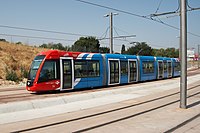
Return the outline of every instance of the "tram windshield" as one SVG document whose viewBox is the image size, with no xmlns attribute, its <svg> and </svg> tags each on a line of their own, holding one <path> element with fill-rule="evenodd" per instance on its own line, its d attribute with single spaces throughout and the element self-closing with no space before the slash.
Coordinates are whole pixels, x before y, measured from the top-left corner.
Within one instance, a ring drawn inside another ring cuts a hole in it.
<svg viewBox="0 0 200 133">
<path fill-rule="evenodd" d="M 29 80 L 34 81 L 36 74 L 41 64 L 41 63 L 45 57 L 45 55 L 38 55 L 40 56 L 36 56 L 32 63 L 28 78 Z"/>
</svg>

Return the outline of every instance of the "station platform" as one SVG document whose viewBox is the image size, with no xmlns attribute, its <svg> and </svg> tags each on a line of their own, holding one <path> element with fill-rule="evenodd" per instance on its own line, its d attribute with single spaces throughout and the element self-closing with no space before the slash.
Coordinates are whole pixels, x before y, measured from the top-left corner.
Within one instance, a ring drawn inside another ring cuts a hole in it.
<svg viewBox="0 0 200 133">
<path fill-rule="evenodd" d="M 67 118 L 84 117 L 81 115 L 88 115 L 96 113 L 105 114 L 101 112 L 114 112 L 113 114 L 106 116 L 99 116 L 100 121 L 92 120 L 96 122 L 90 122 L 88 127 L 77 127 L 77 125 L 65 124 L 60 125 L 55 131 L 60 131 L 67 128 L 69 132 L 142 132 L 190 132 L 194 133 L 200 131 L 200 79 L 200 75 L 197 75 L 188 77 L 188 92 L 187 109 L 179 109 L 180 100 L 179 95 L 180 97 L 179 90 L 180 78 L 174 78 L 172 79 L 155 81 L 129 85 L 119 86 L 115 89 L 74 95 L 57 97 L 38 100 L 34 100 L 10 103 L 6 104 L 0 104 L 0 128 L 2 132 L 24 131 L 22 129 L 31 129 L 34 127 L 40 127 L 43 125 L 51 125 L 56 122 L 63 121 Z M 41 129 L 43 132 L 47 131 L 54 132 L 54 127 L 48 126 L 47 130 Z M 85 125 L 84 122 L 79 122 L 80 126 Z M 36 129 L 40 132 L 40 128 Z M 29 130 L 34 132 L 35 130 Z"/>
</svg>

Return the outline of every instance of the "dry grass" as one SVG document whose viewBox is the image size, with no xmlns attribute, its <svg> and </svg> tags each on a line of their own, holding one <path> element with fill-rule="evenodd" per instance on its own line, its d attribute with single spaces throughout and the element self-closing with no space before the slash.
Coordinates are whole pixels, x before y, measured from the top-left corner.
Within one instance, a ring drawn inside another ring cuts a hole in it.
<svg viewBox="0 0 200 133">
<path fill-rule="evenodd" d="M 6 69 L 10 70 L 14 70 L 17 74 L 19 78 L 21 75 L 21 67 L 24 67 L 26 71 L 27 70 L 29 69 L 32 61 L 37 54 L 42 51 L 45 51 L 46 49 L 34 47 L 33 46 L 29 46 L 21 44 L 15 44 L 13 43 L 11 44 L 7 42 L 1 42 L 0 40 L 0 79 L 5 79 L 6 77 Z"/>
</svg>

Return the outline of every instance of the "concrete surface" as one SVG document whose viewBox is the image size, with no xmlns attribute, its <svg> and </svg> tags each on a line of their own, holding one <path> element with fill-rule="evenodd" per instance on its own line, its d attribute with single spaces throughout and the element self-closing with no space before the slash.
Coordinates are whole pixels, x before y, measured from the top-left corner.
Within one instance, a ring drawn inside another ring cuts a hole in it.
<svg viewBox="0 0 200 133">
<path fill-rule="evenodd" d="M 137 91 L 126 95 L 126 93 L 113 95 L 109 98 L 110 97 L 99 97 L 100 99 L 93 98 L 93 99 L 76 102 L 69 103 L 68 105 L 73 104 L 73 108 L 71 105 L 71 113 L 64 113 L 53 115 L 46 117 L 42 117 L 28 120 L 9 123 L 1 124 L 0 125 L 1 132 L 26 132 L 33 133 L 37 132 L 44 133 L 49 132 L 53 133 L 62 132 L 77 132 L 100 133 L 104 132 L 115 133 L 134 133 L 132 132 L 141 133 L 172 133 L 199 133 L 200 126 L 200 85 L 199 78 L 200 77 L 196 76 L 188 80 L 190 84 L 189 86 L 187 102 L 187 109 L 180 109 L 179 104 L 180 94 L 176 93 L 180 90 L 177 87 L 173 89 L 162 90 L 163 86 L 157 84 L 157 90 L 153 88 L 147 88 L 141 91 L 143 96 L 139 96 L 128 100 L 119 101 L 119 97 L 126 96 L 132 96 L 132 94 L 141 94 Z M 56 111 L 65 110 L 67 106 L 58 105 Z M 40 113 L 52 113 L 54 110 L 47 110 Z M 116 102 L 108 104 L 107 101 L 111 100 Z M 98 102 L 106 105 L 101 106 L 97 106 Z M 163 81 L 161 82 L 167 86 L 172 84 L 165 84 L 167 82 Z M 72 111 L 78 106 L 80 110 Z M 26 116 L 30 117 L 36 113 L 32 112 L 34 113 Z M 192 82 L 191 79 L 195 79 L 196 82 Z M 177 81 L 177 79 L 173 79 L 173 81 Z M 91 107 L 87 108 L 90 104 Z M 46 107 L 41 109 L 48 108 Z M 151 90 L 153 91 L 146 91 Z"/>
<path fill-rule="evenodd" d="M 66 113 L 99 106 L 118 102 L 132 99 L 160 92 L 174 88 L 177 88 L 179 85 L 179 78 L 174 78 L 176 79 L 162 80 L 161 80 L 153 82 L 146 82 L 144 83 L 121 86 L 119 86 L 119 89 L 107 90 L 95 92 L 81 94 L 66 96 L 57 97 L 38 100 L 25 101 L 21 102 L 17 102 L 5 104 L 1 104 L 0 107 L 0 124 L 2 124 L 20 121 L 33 119 L 37 118 L 50 116 L 55 115 L 62 113 Z M 196 75 L 194 76 L 188 77 L 188 84 L 191 84 L 196 82 L 200 80 L 200 75 Z M 47 112 L 49 113 L 44 113 Z"/>
</svg>

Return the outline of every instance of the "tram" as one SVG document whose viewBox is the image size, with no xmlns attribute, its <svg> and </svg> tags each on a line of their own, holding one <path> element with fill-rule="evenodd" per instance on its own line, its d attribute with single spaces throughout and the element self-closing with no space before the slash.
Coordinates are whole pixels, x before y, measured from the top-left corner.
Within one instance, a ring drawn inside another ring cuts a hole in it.
<svg viewBox="0 0 200 133">
<path fill-rule="evenodd" d="M 30 69 L 26 87 L 27 91 L 38 92 L 45 91 L 60 90 L 60 91 L 77 89 L 88 88 L 100 87 L 105 86 L 125 84 L 148 81 L 150 80 L 165 79 L 180 76 L 180 63 L 178 59 L 174 58 L 157 57 L 149 56 L 124 55 L 120 54 L 110 54 L 90 53 L 74 52 L 70 52 L 55 50 L 50 50 L 48 51 L 39 53 L 34 59 Z"/>
</svg>

